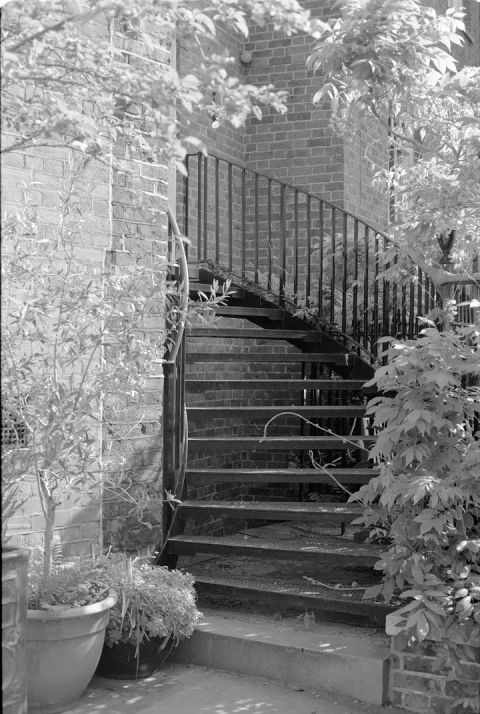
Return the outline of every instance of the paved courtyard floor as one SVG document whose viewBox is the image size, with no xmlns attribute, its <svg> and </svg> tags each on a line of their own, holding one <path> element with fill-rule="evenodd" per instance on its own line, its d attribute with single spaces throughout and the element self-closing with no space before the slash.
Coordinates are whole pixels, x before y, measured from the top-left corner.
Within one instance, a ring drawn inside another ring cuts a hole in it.
<svg viewBox="0 0 480 714">
<path fill-rule="evenodd" d="M 70 714 L 358 714 L 362 712 L 369 714 L 406 714 L 403 710 L 387 706 L 381 707 L 322 692 L 308 692 L 290 689 L 274 682 L 223 672 L 204 667 L 178 664 L 167 664 L 159 672 L 148 678 L 137 681 L 115 680 L 95 677 L 87 691 L 77 706 L 70 710 Z"/>
</svg>

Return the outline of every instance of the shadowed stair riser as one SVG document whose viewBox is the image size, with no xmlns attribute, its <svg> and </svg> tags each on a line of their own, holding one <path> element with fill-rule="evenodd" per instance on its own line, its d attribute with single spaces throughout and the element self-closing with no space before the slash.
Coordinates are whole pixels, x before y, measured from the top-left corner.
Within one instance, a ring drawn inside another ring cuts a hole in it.
<svg viewBox="0 0 480 714">
<path fill-rule="evenodd" d="M 315 469 L 292 469 L 283 470 L 263 469 L 191 469 L 187 470 L 187 478 L 190 483 L 200 480 L 207 480 L 211 482 L 268 483 L 287 483 L 300 485 L 304 483 L 313 484 L 325 484 L 332 485 L 332 479 L 327 474 Z M 372 478 L 378 476 L 379 472 L 375 469 L 365 468 L 357 468 L 345 469 L 333 468 L 328 471 L 333 474 L 336 480 L 344 484 L 365 484 Z"/>
<path fill-rule="evenodd" d="M 320 342 L 324 339 L 323 334 L 319 332 L 298 330 L 292 330 L 252 328 L 217 328 L 194 327 L 186 329 L 189 337 L 215 338 L 228 338 L 272 340 L 287 340 L 311 342 Z"/>
<path fill-rule="evenodd" d="M 320 392 L 331 391 L 339 392 L 344 391 L 361 392 L 366 394 L 376 391 L 372 388 L 366 388 L 361 380 L 286 379 L 279 380 L 277 379 L 251 379 L 229 380 L 214 379 L 204 380 L 186 379 L 186 388 L 189 392 L 193 392 L 209 390 L 229 390 L 234 389 L 249 390 L 253 391 L 261 389 L 284 392 L 285 391 L 299 392 L 315 390 Z"/>
<path fill-rule="evenodd" d="M 217 316 L 230 317 L 248 317 L 267 318 L 274 321 L 280 321 L 284 316 L 284 312 L 279 309 L 260 308 L 254 307 L 232 306 L 219 306 L 214 308 Z"/>
<path fill-rule="evenodd" d="M 236 351 L 232 352 L 206 351 L 203 349 L 197 351 L 191 343 L 187 348 L 187 352 L 186 357 L 187 363 L 196 363 L 202 361 L 221 362 L 225 361 L 230 362 L 249 362 L 253 363 L 257 362 L 280 363 L 316 363 L 334 365 L 345 367 L 352 367 L 355 363 L 356 359 L 355 355 L 341 353 L 337 354 L 320 352 L 304 353 L 299 352 L 298 354 L 287 353 L 283 354 L 277 352 L 261 353 L 239 352 L 237 346 Z"/>
<path fill-rule="evenodd" d="M 314 449 L 325 450 L 355 450 L 375 442 L 377 437 L 350 436 L 345 439 L 341 437 L 319 437 L 285 436 L 283 437 L 267 437 L 263 440 L 256 437 L 190 437 L 189 442 L 189 450 L 194 451 L 224 452 L 237 449 L 256 451 L 297 451 Z"/>
<path fill-rule="evenodd" d="M 194 578 L 200 608 L 213 607 L 217 601 L 220 607 L 225 607 L 226 603 L 233 603 L 232 609 L 244 608 L 258 612 L 274 612 L 288 616 L 298 616 L 299 613 L 310 612 L 314 613 L 317 620 L 371 627 L 375 626 L 384 629 L 386 615 L 392 612 L 392 608 L 384 604 L 356 600 L 339 597 L 335 589 L 325 591 L 320 598 L 317 594 L 304 594 L 308 589 L 308 583 L 305 583 L 304 593 L 292 592 L 288 587 L 280 588 L 273 586 L 267 588 L 245 583 L 233 583 L 221 577 L 212 577 L 201 575 Z"/>
<path fill-rule="evenodd" d="M 321 418 L 326 419 L 346 417 L 357 418 L 363 417 L 365 413 L 364 407 L 348 406 L 294 406 L 284 405 L 282 406 L 262 406 L 202 407 L 189 407 L 187 411 L 189 418 L 196 419 L 202 419 L 207 416 L 212 417 L 228 417 L 232 416 L 245 417 L 259 417 L 270 418 L 283 412 L 287 412 L 292 416 L 297 414 L 309 418 Z"/>
</svg>

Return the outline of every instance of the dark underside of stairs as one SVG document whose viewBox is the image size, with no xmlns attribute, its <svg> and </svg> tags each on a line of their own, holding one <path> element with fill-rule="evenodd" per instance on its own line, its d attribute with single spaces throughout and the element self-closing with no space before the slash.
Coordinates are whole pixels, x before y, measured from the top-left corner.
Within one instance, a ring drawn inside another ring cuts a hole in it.
<svg viewBox="0 0 480 714">
<path fill-rule="evenodd" d="M 376 475 L 366 452 L 375 440 L 364 414 L 366 401 L 372 392 L 362 386 L 371 373 L 370 366 L 331 337 L 242 288 L 237 288 L 226 306 L 217 308 L 217 322 L 190 327 L 186 336 L 186 396 L 189 427 L 188 458 L 183 497 L 163 553 L 162 563 L 187 569 L 194 575 L 200 604 L 302 616 L 307 611 L 314 611 L 316 617 L 381 627 L 390 608 L 384 604 L 363 599 L 364 588 L 379 583 L 380 575 L 373 567 L 382 548 L 361 540 L 361 527 L 351 523 L 359 516 L 359 507 L 346 502 L 349 494 Z M 192 294 L 206 286 L 192 285 Z"/>
</svg>

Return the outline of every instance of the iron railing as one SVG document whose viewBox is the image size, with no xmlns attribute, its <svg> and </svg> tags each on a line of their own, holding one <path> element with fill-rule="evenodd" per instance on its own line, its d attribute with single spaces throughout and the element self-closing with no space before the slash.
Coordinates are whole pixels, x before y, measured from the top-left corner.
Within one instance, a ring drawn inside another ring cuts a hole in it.
<svg viewBox="0 0 480 714">
<path fill-rule="evenodd" d="M 212 262 L 229 274 L 238 276 L 274 296 L 280 304 L 293 306 L 300 315 L 316 315 L 320 323 L 372 354 L 377 355 L 377 340 L 384 335 L 412 339 L 418 332 L 418 316 L 426 313 L 436 304 L 438 297 L 429 278 L 418 269 L 400 283 L 384 280 L 378 277 L 389 266 L 386 254 L 389 240 L 385 234 L 343 209 L 307 191 L 222 158 L 198 153 L 187 156 L 187 175 L 184 180 L 183 231 L 191 240 L 189 261 Z"/>
<path fill-rule="evenodd" d="M 157 564 L 163 564 L 162 551 L 173 525 L 179 498 L 183 489 L 187 456 L 188 430 L 185 403 L 185 353 L 184 334 L 187 317 L 189 290 L 189 282 L 187 260 L 183 240 L 173 213 L 168 208 L 168 236 L 167 255 L 169 270 L 167 292 L 167 335 L 163 365 L 164 381 L 162 426 L 163 430 L 163 476 L 164 502 L 162 524 L 162 542 L 158 549 Z"/>
</svg>

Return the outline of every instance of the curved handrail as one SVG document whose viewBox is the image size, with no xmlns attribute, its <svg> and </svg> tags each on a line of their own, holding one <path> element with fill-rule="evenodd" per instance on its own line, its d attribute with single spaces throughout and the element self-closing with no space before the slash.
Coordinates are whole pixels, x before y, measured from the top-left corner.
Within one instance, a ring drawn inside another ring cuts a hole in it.
<svg viewBox="0 0 480 714">
<path fill-rule="evenodd" d="M 168 359 L 166 362 L 172 363 L 176 361 L 183 337 L 187 318 L 189 291 L 189 280 L 187 259 L 183 240 L 175 217 L 170 207 L 167 207 L 167 214 L 169 223 L 174 237 L 179 250 L 179 261 L 180 277 L 179 281 L 181 302 L 179 308 L 180 319 L 177 321 L 176 330 L 173 346 Z"/>
<path fill-rule="evenodd" d="M 417 317 L 426 314 L 438 301 L 437 291 L 430 277 L 419 268 L 413 279 L 389 278 L 385 272 L 395 261 L 387 251 L 393 239 L 370 223 L 314 193 L 213 154 L 192 153 L 187 156 L 187 174 L 184 179 L 184 232 L 192 241 L 192 257 L 198 262 L 208 260 L 244 278 L 252 277 L 252 282 L 277 296 L 283 307 L 288 300 L 318 315 L 320 324 L 328 326 L 371 359 L 378 356 L 378 340 L 385 336 L 414 337 L 418 331 Z"/>
<path fill-rule="evenodd" d="M 168 206 L 167 211 L 169 226 L 168 235 L 169 239 L 168 252 L 169 258 L 173 256 L 173 263 L 178 269 L 176 284 L 178 301 L 173 311 L 173 325 L 174 335 L 163 363 L 164 384 L 163 399 L 163 490 L 173 494 L 175 498 L 181 497 L 185 473 L 188 444 L 188 428 L 184 396 L 185 360 L 184 338 L 187 316 L 189 293 L 189 280 L 186 253 L 182 236 L 172 211 Z M 156 564 L 172 565 L 167 558 L 164 562 L 164 551 L 167 540 L 171 533 L 178 507 L 172 507 L 172 501 L 166 498 L 163 505 L 162 532 L 162 541 L 157 550 Z"/>
</svg>

